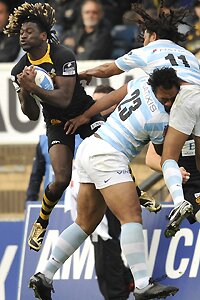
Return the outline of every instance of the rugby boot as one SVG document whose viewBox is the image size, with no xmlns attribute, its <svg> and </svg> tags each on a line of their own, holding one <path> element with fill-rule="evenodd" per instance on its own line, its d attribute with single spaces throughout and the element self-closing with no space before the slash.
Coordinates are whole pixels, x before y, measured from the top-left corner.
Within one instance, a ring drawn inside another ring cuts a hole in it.
<svg viewBox="0 0 200 300">
<path fill-rule="evenodd" d="M 150 196 L 147 192 L 141 191 L 141 196 L 139 197 L 140 203 L 141 207 L 142 206 L 149 211 L 152 212 L 156 213 L 162 209 L 161 204 L 157 201 L 156 200 L 154 197 Z"/>
<path fill-rule="evenodd" d="M 54 291 L 52 283 L 48 283 L 44 274 L 41 273 L 37 273 L 31 277 L 29 283 L 29 288 L 32 288 L 34 292 L 35 298 L 37 298 L 41 300 L 52 300 L 51 293 L 52 291 L 54 294 Z"/>
<path fill-rule="evenodd" d="M 30 247 L 30 249 L 32 249 L 36 251 L 39 251 L 41 248 L 44 237 L 46 230 L 46 228 L 43 228 L 41 224 L 36 222 L 33 225 L 31 232 L 28 239 L 28 244 Z"/>
<path fill-rule="evenodd" d="M 165 298 L 169 296 L 173 296 L 177 293 L 179 289 L 177 287 L 168 285 L 163 285 L 150 278 L 149 283 L 147 286 L 142 289 L 140 289 L 136 288 L 134 292 L 135 300 L 158 299 Z"/>
<path fill-rule="evenodd" d="M 189 216 L 193 214 L 193 207 L 188 201 L 184 200 L 184 201 L 174 208 L 170 213 L 168 217 L 169 221 L 169 222 L 165 230 L 165 237 L 167 238 L 175 236 L 176 232 L 180 230 L 180 226 L 183 220 Z"/>
</svg>

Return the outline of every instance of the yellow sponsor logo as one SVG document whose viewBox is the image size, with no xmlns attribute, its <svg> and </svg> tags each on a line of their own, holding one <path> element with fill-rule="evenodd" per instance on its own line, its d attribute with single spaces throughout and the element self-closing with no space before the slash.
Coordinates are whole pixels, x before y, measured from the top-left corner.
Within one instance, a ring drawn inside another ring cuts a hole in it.
<svg viewBox="0 0 200 300">
<path fill-rule="evenodd" d="M 200 196 L 198 196 L 195 200 L 198 205 L 200 205 Z"/>
<path fill-rule="evenodd" d="M 51 124 L 54 125 L 58 125 L 62 123 L 62 121 L 57 119 L 51 119 Z"/>
</svg>

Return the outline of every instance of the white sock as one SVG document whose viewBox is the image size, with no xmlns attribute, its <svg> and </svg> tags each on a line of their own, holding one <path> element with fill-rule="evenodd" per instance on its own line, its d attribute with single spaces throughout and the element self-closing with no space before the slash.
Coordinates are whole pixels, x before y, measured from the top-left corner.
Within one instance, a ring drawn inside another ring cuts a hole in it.
<svg viewBox="0 0 200 300">
<path fill-rule="evenodd" d="M 140 223 L 130 222 L 132 223 L 127 223 L 122 225 L 121 228 L 121 247 L 126 258 L 128 264 L 134 277 L 135 285 L 137 288 L 141 289 L 148 285 L 149 283 L 149 277 L 147 273 L 147 269 L 144 244 L 143 229 L 142 225 Z"/>
<path fill-rule="evenodd" d="M 184 201 L 184 196 L 182 186 L 182 176 L 178 165 L 176 161 L 171 159 L 169 159 L 164 162 L 162 166 L 163 175 L 165 182 L 166 185 L 171 195 L 175 206 L 179 205 L 180 203 Z"/>
<path fill-rule="evenodd" d="M 52 281 L 53 277 L 56 272 L 63 264 L 75 251 L 85 240 L 88 236 L 77 223 L 73 223 L 61 233 L 56 242 L 56 244 L 52 252 L 50 257 L 41 273 L 43 273 L 47 279 L 47 280 Z"/>
</svg>

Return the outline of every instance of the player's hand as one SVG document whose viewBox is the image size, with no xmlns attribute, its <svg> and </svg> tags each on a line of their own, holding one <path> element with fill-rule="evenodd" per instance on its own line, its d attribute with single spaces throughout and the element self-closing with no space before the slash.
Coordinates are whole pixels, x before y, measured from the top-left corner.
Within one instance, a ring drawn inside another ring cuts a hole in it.
<svg viewBox="0 0 200 300">
<path fill-rule="evenodd" d="M 190 173 L 186 171 L 184 167 L 180 167 L 179 169 L 180 169 L 182 176 L 182 180 L 184 185 L 187 181 L 188 181 L 190 177 Z"/>
<path fill-rule="evenodd" d="M 21 86 L 21 80 L 23 72 L 22 74 L 22 72 L 17 75 L 17 80 L 20 86 Z"/>
<path fill-rule="evenodd" d="M 79 127 L 84 124 L 88 123 L 90 119 L 86 117 L 85 117 L 84 113 L 83 115 L 78 116 L 75 118 L 71 119 L 66 122 L 64 126 L 64 130 L 66 131 L 66 134 L 74 134 L 78 127 Z"/>
<path fill-rule="evenodd" d="M 30 66 L 28 67 L 26 66 L 22 72 L 17 77 L 21 87 L 26 90 L 26 91 L 30 93 L 32 90 L 34 84 L 35 86 L 35 80 L 36 72 L 34 66 Z"/>
<path fill-rule="evenodd" d="M 79 74 L 79 79 L 82 80 L 86 80 L 86 84 L 89 85 L 92 79 L 92 76 L 87 74 L 87 72 L 85 71 L 81 72 Z"/>
</svg>

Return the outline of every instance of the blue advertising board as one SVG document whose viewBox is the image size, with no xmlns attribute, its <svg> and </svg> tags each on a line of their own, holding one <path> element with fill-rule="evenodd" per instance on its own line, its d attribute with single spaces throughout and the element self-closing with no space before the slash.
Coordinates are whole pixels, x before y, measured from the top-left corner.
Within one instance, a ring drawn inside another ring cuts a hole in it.
<svg viewBox="0 0 200 300">
<path fill-rule="evenodd" d="M 159 277 L 166 273 L 167 279 L 163 281 L 163 284 L 169 284 L 177 286 L 179 288 L 179 292 L 173 297 L 168 297 L 169 300 L 175 299 L 179 300 L 181 299 L 186 300 L 191 298 L 194 300 L 199 300 L 200 298 L 199 272 L 200 258 L 200 227 L 198 222 L 192 225 L 186 220 L 182 223 L 181 230 L 176 233 L 175 237 L 167 239 L 164 235 L 164 231 L 168 222 L 167 216 L 172 209 L 172 205 L 163 205 L 162 210 L 157 215 L 153 215 L 143 210 L 143 220 L 145 239 L 146 240 L 148 269 L 151 276 L 151 273 L 154 278 Z"/>
<path fill-rule="evenodd" d="M 20 220 L 21 221 L 0 221 L 0 235 L 1 239 L 0 246 L 0 300 L 16 300 L 17 290 L 18 286 L 19 268 L 20 264 L 21 248 L 23 237 L 24 221 Z"/>
<path fill-rule="evenodd" d="M 191 298 L 194 300 L 199 300 L 200 290 L 199 280 L 200 248 L 200 232 L 199 223 L 190 225 L 187 220 L 184 221 L 181 229 L 174 238 L 166 239 L 164 236 L 164 230 L 168 221 L 166 217 L 171 209 L 172 205 L 164 205 L 163 209 L 156 215 L 143 210 L 143 219 L 145 242 L 149 275 L 156 278 L 166 274 L 168 278 L 163 281 L 164 284 L 171 284 L 180 288 L 179 292 L 173 297 L 168 297 L 169 300 L 187 300 Z M 28 288 L 28 284 L 30 276 L 39 270 L 48 258 L 57 237 L 65 228 L 71 224 L 71 215 L 69 211 L 64 212 L 64 205 L 57 205 L 53 211 L 42 249 L 38 252 L 31 251 L 27 245 L 27 239 L 33 223 L 39 214 L 40 205 L 28 205 L 25 226 L 23 221 L 17 222 L 0 222 L 1 245 L 0 246 L 0 300 L 34 300 L 33 291 Z M 54 282 L 55 294 L 53 294 L 53 300 L 63 299 L 72 300 L 77 300 L 81 298 L 83 300 L 101 300 L 103 299 L 99 291 L 94 270 L 94 264 L 93 247 L 88 238 L 81 248 L 71 257 L 55 275 Z"/>
<path fill-rule="evenodd" d="M 29 205 L 27 208 L 27 212 L 25 224 L 24 239 L 22 250 L 21 262 L 19 282 L 18 300 L 30 300 L 35 299 L 33 295 L 33 290 L 28 288 L 29 279 L 32 275 L 40 270 L 49 256 L 56 239 L 63 230 L 72 223 L 70 211 L 64 212 L 64 205 L 58 205 L 54 208 L 42 248 L 39 252 L 31 251 L 28 246 L 27 243 L 28 236 L 31 230 L 32 225 L 39 215 L 40 205 Z M 55 294 L 53 294 L 53 300 L 68 299 L 72 300 L 79 299 L 90 299 L 101 300 L 103 299 L 99 291 L 94 268 L 94 255 L 93 246 L 88 238 L 81 248 L 77 250 L 74 254 L 63 266 L 55 275 L 54 280 L 54 284 Z"/>
<path fill-rule="evenodd" d="M 164 230 L 168 222 L 166 217 L 173 206 L 171 205 L 165 205 L 161 211 L 157 214 L 153 214 L 143 209 L 143 223 L 149 275 L 156 278 L 166 274 L 168 278 L 163 281 L 164 284 L 171 284 L 179 287 L 180 291 L 173 297 L 169 297 L 166 299 L 189 299 L 190 296 L 195 300 L 199 300 L 200 290 L 199 279 L 200 245 L 199 222 L 191 225 L 185 220 L 181 229 L 174 238 L 166 239 L 164 235 Z M 73 257 L 68 260 L 56 274 L 54 281 L 55 294 L 53 296 L 53 300 L 66 299 L 75 300 L 79 299 L 81 294 L 81 299 L 93 299 L 97 300 L 102 299 L 98 291 L 97 284 L 95 277 L 93 250 L 88 238 L 82 248 L 77 250 Z M 20 288 L 17 300 L 34 299 L 31 291 L 27 287 L 30 276 L 39 270 L 48 258 L 56 238 L 71 222 L 70 212 L 64 212 L 64 205 L 58 205 L 54 210 L 45 240 L 41 251 L 37 253 L 29 250 L 26 243 L 28 234 L 30 232 L 32 224 L 38 216 L 39 208 L 30 205 L 27 214 L 22 255 L 20 284 Z"/>
</svg>

